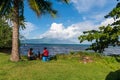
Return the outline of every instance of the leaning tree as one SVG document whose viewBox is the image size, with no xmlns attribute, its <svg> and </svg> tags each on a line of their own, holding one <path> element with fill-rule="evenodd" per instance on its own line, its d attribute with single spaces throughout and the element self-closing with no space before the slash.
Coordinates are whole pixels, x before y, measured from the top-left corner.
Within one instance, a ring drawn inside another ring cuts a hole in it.
<svg viewBox="0 0 120 80">
<path fill-rule="evenodd" d="M 88 49 L 89 50 L 94 50 L 96 52 L 102 53 L 106 47 L 107 48 L 109 45 L 113 46 L 120 45 L 120 3 L 119 1 L 114 9 L 113 7 L 113 10 L 108 13 L 109 14 L 105 16 L 105 18 L 109 18 L 110 17 L 114 19 L 114 22 L 110 24 L 109 24 L 106 26 L 99 27 L 99 30 L 95 30 L 85 31 L 83 32 L 84 34 L 80 36 L 79 36 L 78 40 L 79 38 L 80 42 L 87 41 L 85 40 L 92 42 L 93 40 L 94 44 L 93 42 Z"/>
</svg>

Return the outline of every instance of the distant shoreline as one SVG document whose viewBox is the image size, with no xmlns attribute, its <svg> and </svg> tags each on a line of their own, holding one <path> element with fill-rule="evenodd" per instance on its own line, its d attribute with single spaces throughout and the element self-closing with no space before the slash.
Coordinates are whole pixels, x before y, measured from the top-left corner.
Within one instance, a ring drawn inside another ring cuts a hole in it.
<svg viewBox="0 0 120 80">
<path fill-rule="evenodd" d="M 59 43 L 19 43 L 22 45 L 26 44 L 30 44 L 35 45 L 33 44 L 37 45 L 41 44 L 39 45 L 88 45 L 89 46 L 91 44 L 77 44 L 73 43 L 75 44 L 71 43 L 72 44 L 68 43 L 61 43 L 63 44 Z"/>
</svg>

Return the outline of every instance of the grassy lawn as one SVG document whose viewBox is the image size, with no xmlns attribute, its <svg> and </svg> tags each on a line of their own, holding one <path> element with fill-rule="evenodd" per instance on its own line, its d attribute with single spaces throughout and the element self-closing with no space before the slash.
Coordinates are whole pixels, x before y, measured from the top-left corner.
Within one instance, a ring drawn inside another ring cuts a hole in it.
<svg viewBox="0 0 120 80">
<path fill-rule="evenodd" d="M 105 80 L 106 76 L 111 72 L 112 72 L 116 71 L 120 69 L 120 63 L 119 63 L 112 57 L 104 57 L 93 55 L 92 56 L 93 62 L 87 63 L 86 64 L 82 62 L 81 58 L 80 60 L 80 55 L 61 55 L 57 56 L 57 60 L 52 60 L 48 62 L 42 62 L 41 60 L 37 60 L 29 61 L 27 59 L 23 58 L 23 61 L 17 62 L 10 62 L 9 60 L 9 56 L 11 56 L 6 54 L 0 53 L 0 80 Z"/>
</svg>

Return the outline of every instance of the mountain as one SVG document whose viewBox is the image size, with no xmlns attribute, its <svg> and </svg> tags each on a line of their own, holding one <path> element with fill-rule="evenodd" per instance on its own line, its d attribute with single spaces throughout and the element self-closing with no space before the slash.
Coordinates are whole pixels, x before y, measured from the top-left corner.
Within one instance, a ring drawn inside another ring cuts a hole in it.
<svg viewBox="0 0 120 80">
<path fill-rule="evenodd" d="M 63 40 L 50 38 L 43 38 L 41 39 L 31 39 L 21 40 L 21 43 L 25 43 L 38 44 L 76 44 L 76 42 L 68 40 Z"/>
</svg>

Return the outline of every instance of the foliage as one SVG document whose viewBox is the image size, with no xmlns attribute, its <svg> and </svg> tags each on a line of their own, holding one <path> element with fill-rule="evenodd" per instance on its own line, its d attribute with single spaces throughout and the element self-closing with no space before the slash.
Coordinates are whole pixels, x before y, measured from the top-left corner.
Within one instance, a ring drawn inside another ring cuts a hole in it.
<svg viewBox="0 0 120 80">
<path fill-rule="evenodd" d="M 71 56 L 72 55 L 76 53 L 74 51 L 70 51 Z"/>
<path fill-rule="evenodd" d="M 82 42 L 86 40 L 91 41 L 91 42 L 94 41 L 92 44 L 91 46 L 90 44 L 90 47 L 86 49 L 89 50 L 94 50 L 96 52 L 102 53 L 106 47 L 107 48 L 110 44 L 111 45 L 113 46 L 118 45 L 119 41 L 120 29 L 120 27 L 116 26 L 115 27 L 111 27 L 109 24 L 108 26 L 104 27 L 106 26 L 99 27 L 99 30 L 94 30 L 86 31 L 82 32 L 85 34 L 83 36 L 82 34 L 79 38 L 80 42 Z"/>
<path fill-rule="evenodd" d="M 80 43 L 86 40 L 89 41 L 93 42 L 90 46 L 90 47 L 86 49 L 88 50 L 94 50 L 96 52 L 103 53 L 103 52 L 106 47 L 107 49 L 109 45 L 115 46 L 120 44 L 119 40 L 120 32 L 120 2 L 118 2 L 118 3 L 114 9 L 107 15 L 106 14 L 105 18 L 111 17 L 114 18 L 115 21 L 110 25 L 110 24 L 106 26 L 99 27 L 99 30 L 94 30 L 86 31 L 82 32 L 85 33 L 78 38 L 80 41 Z"/>
<path fill-rule="evenodd" d="M 19 9 L 17 10 L 18 12 L 19 17 L 18 15 L 19 18 L 19 25 L 25 24 L 24 23 L 25 20 L 24 15 L 24 5 L 25 1 L 23 0 L 18 0 L 19 3 L 15 3 L 18 1 L 16 0 L 4 0 L 6 1 L 2 0 L 1 0 L 0 5 L 0 14 L 1 18 L 4 14 L 4 18 L 5 16 L 6 18 L 12 20 L 10 21 L 16 20 L 16 18 L 12 16 L 16 16 L 12 13 L 16 13 L 15 10 L 17 8 Z M 57 11 L 53 9 L 52 4 L 52 2 L 47 0 L 27 0 L 28 3 L 30 7 L 37 15 L 37 16 L 41 16 L 40 15 L 48 13 L 52 15 L 51 16 L 55 17 L 54 16 L 56 15 Z M 70 1 L 68 0 L 57 0 L 59 1 L 67 3 Z"/>
<path fill-rule="evenodd" d="M 106 18 L 111 17 L 115 19 L 115 20 L 119 18 L 120 16 L 120 3 L 119 1 L 114 9 L 113 7 L 113 10 L 108 13 L 109 14 L 104 17 Z"/>
<path fill-rule="evenodd" d="M 12 28 L 6 23 L 8 22 L 6 22 L 2 19 L 0 19 L 0 48 L 7 47 L 11 47 L 12 43 Z"/>
</svg>

